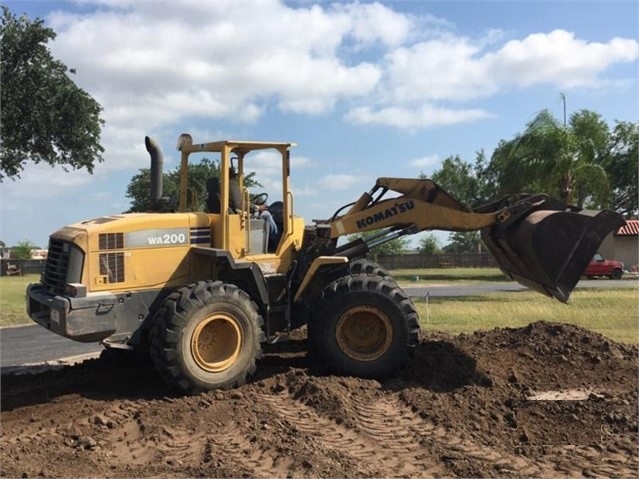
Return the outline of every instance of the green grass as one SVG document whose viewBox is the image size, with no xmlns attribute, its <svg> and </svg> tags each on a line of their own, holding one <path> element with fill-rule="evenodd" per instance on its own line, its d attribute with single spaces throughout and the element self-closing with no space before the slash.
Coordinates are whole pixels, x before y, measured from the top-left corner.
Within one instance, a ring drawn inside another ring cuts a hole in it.
<svg viewBox="0 0 639 479">
<path fill-rule="evenodd" d="M 32 323 L 26 312 L 26 289 L 28 284 L 39 281 L 40 275 L 33 275 L 0 277 L 0 327 Z"/>
<path fill-rule="evenodd" d="M 420 316 L 420 324 L 425 331 L 444 331 L 452 334 L 469 333 L 478 330 L 487 330 L 499 327 L 522 327 L 532 322 L 543 320 L 577 325 L 599 333 L 618 342 L 639 343 L 639 326 L 638 289 L 630 283 L 628 288 L 614 289 L 599 288 L 575 290 L 572 294 L 568 305 L 530 291 L 488 293 L 476 296 L 448 298 L 421 298 L 413 300 Z"/>
<path fill-rule="evenodd" d="M 429 268 L 427 269 L 399 269 L 390 271 L 393 278 L 400 284 L 416 283 L 420 282 L 433 283 L 467 283 L 490 282 L 504 282 L 510 280 L 497 268 Z"/>
</svg>

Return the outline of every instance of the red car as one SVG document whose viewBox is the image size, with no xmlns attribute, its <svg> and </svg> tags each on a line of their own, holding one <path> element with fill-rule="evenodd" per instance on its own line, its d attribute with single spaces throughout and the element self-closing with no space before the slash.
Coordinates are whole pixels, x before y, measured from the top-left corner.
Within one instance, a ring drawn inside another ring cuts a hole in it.
<svg viewBox="0 0 639 479">
<path fill-rule="evenodd" d="M 620 279 L 624 270 L 624 265 L 621 261 L 605 259 L 600 253 L 596 253 L 583 274 L 587 278 L 591 278 L 599 276 L 607 276 L 612 279 Z"/>
</svg>

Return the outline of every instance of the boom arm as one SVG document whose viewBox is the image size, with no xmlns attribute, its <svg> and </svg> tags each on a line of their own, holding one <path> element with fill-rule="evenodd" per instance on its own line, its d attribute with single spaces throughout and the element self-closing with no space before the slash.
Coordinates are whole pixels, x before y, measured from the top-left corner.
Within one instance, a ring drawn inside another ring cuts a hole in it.
<svg viewBox="0 0 639 479">
<path fill-rule="evenodd" d="M 343 216 L 334 216 L 329 222 L 331 229 L 331 237 L 336 238 L 344 235 L 392 227 L 398 229 L 410 227 L 411 233 L 435 229 L 451 231 L 472 231 L 481 229 L 494 224 L 497 220 L 497 212 L 485 212 L 481 213 L 472 211 L 442 189 L 431 180 L 423 179 L 379 178 L 371 191 L 362 195 Z M 401 196 L 385 199 L 381 199 L 388 190 L 401 193 Z M 380 194 L 374 198 L 379 190 Z"/>
<path fill-rule="evenodd" d="M 363 240 L 356 240 L 336 249 L 335 256 L 343 256 L 350 259 L 365 255 L 370 248 L 400 236 L 427 230 L 468 231 L 481 230 L 482 238 L 494 256 L 503 272 L 511 278 L 539 292 L 565 302 L 576 285 L 589 261 L 607 234 L 626 223 L 619 214 L 606 210 L 598 212 L 586 211 L 564 204 L 545 195 L 516 194 L 487 205 L 471 210 L 442 189 L 431 180 L 425 179 L 379 178 L 371 191 L 363 194 L 344 215 L 335 214 L 324 226 L 330 228 L 330 238 L 335 239 L 344 235 L 376 230 L 384 231 Z M 382 199 L 389 190 L 401 194 L 392 198 Z"/>
</svg>

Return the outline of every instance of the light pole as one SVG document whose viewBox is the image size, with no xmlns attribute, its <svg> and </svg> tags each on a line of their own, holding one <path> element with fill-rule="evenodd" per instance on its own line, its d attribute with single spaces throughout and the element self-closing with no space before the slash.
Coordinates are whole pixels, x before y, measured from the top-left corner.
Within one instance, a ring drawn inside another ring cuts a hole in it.
<svg viewBox="0 0 639 479">
<path fill-rule="evenodd" d="M 565 127 L 566 125 L 566 97 L 564 93 L 562 92 L 561 91 L 560 96 L 563 102 L 563 121 Z"/>
</svg>

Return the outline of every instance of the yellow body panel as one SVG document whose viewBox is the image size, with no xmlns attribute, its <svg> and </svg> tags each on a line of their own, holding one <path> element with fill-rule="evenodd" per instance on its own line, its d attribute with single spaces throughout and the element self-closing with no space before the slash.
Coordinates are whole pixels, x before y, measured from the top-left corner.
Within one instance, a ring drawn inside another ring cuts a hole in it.
<svg viewBox="0 0 639 479">
<path fill-rule="evenodd" d="M 200 256 L 194 257 L 190 253 L 193 247 L 217 248 L 228 252 L 236 262 L 256 262 L 265 275 L 286 273 L 297 251 L 301 248 L 305 222 L 300 218 L 290 218 L 288 231 L 284 234 L 275 253 L 248 254 L 248 242 L 250 222 L 240 214 L 224 215 L 228 236 L 226 241 L 228 249 L 224 248 L 224 239 L 220 225 L 222 215 L 202 213 L 134 213 L 101 217 L 74 224 L 60 230 L 51 236 L 57 239 L 70 241 L 86 252 L 82 273 L 83 282 L 89 292 L 128 290 L 140 290 L 182 286 L 198 280 L 216 278 L 215 267 Z"/>
<path fill-rule="evenodd" d="M 140 290 L 187 284 L 193 276 L 193 270 L 189 257 L 189 251 L 196 241 L 206 241 L 205 245 L 210 247 L 212 232 L 219 221 L 219 215 L 210 215 L 203 213 L 134 213 L 102 217 L 74 224 L 55 233 L 52 237 L 70 240 L 87 253 L 83 267 L 82 278 L 89 292 L 129 289 Z"/>
</svg>

